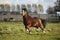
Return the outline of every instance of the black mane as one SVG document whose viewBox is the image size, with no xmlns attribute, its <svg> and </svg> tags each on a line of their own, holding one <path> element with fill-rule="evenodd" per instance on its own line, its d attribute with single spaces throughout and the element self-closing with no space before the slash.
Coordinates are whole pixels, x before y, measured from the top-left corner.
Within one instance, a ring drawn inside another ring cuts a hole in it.
<svg viewBox="0 0 60 40">
<path fill-rule="evenodd" d="M 23 8 L 21 9 L 27 12 L 27 9 L 25 8 Z"/>
</svg>

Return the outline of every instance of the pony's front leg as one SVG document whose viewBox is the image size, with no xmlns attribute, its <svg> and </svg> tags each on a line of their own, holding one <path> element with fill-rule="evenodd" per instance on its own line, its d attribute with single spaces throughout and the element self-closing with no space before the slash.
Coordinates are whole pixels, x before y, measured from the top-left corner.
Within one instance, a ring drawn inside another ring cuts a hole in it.
<svg viewBox="0 0 60 40">
<path fill-rule="evenodd" d="M 31 34 L 30 27 L 28 26 L 26 26 L 26 31 L 30 34 Z"/>
<path fill-rule="evenodd" d="M 31 32 L 29 28 L 27 28 L 27 31 L 30 35 L 31 33 Z"/>
</svg>

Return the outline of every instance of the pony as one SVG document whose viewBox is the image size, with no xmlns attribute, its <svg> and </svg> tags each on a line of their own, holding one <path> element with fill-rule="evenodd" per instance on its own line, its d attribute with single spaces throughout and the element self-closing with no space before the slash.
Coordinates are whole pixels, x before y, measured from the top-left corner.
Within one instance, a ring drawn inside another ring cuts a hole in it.
<svg viewBox="0 0 60 40">
<path fill-rule="evenodd" d="M 35 27 L 36 29 L 41 28 L 41 30 L 45 33 L 46 20 L 36 17 L 32 17 L 28 15 L 28 12 L 26 8 L 23 8 L 22 10 L 23 22 L 24 25 L 26 30 L 30 33 L 31 33 L 30 29 L 31 27 Z"/>
</svg>

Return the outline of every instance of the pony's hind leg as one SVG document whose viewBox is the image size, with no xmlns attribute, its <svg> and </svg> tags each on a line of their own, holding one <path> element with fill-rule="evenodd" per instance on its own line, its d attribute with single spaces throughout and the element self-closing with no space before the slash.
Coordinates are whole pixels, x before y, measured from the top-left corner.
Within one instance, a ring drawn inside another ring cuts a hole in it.
<svg viewBox="0 0 60 40">
<path fill-rule="evenodd" d="M 40 31 L 39 30 L 39 27 L 38 26 L 34 26 L 36 27 L 36 32 Z"/>
<path fill-rule="evenodd" d="M 41 20 L 40 21 L 40 27 L 43 33 L 45 33 L 45 29 Z"/>
<path fill-rule="evenodd" d="M 43 33 L 47 33 L 45 31 L 45 28 L 40 27 Z"/>
</svg>

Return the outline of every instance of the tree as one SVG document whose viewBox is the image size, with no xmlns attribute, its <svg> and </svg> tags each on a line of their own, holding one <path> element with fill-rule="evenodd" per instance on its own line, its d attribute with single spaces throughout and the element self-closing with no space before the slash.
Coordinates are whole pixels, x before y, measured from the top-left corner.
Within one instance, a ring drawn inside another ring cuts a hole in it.
<svg viewBox="0 0 60 40">
<path fill-rule="evenodd" d="M 60 0 L 56 0 L 58 1 L 54 3 L 56 4 L 54 8 L 56 12 L 59 11 L 60 11 Z"/>
<path fill-rule="evenodd" d="M 49 6 L 47 10 L 48 15 L 49 14 L 53 14 L 54 12 L 54 8 Z"/>
</svg>

